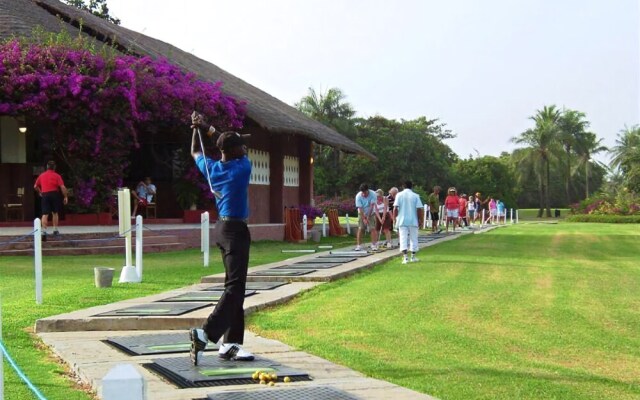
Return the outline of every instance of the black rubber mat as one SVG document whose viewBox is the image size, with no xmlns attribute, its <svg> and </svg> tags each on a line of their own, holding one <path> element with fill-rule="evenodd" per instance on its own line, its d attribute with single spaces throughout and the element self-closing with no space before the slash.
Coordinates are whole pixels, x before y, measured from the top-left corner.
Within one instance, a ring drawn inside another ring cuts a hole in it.
<svg viewBox="0 0 640 400">
<path fill-rule="evenodd" d="M 198 366 L 193 366 L 189 357 L 155 359 L 152 363 L 144 364 L 145 367 L 159 374 L 180 388 L 187 388 L 247 384 L 258 384 L 252 378 L 252 374 L 258 370 L 277 374 L 279 382 L 283 382 L 284 377 L 288 377 L 293 381 L 307 381 L 312 380 L 306 372 L 290 368 L 271 360 L 259 357 L 250 362 L 244 361 L 229 361 L 218 358 L 217 354 L 202 356 Z"/>
<path fill-rule="evenodd" d="M 306 387 L 275 388 L 271 388 L 267 390 L 243 391 L 236 391 L 222 392 L 208 395 L 208 400 L 358 400 L 359 398 L 336 388 L 328 386 L 304 386 Z"/>
<path fill-rule="evenodd" d="M 209 303 L 153 303 L 151 304 L 138 305 L 99 314 L 93 316 L 178 316 L 201 308 L 208 307 Z"/>
<path fill-rule="evenodd" d="M 271 290 L 284 285 L 288 284 L 288 282 L 278 281 L 272 282 L 246 282 L 246 290 L 254 290 L 258 291 L 263 290 Z M 206 291 L 220 291 L 224 290 L 224 284 L 218 284 L 201 290 Z"/>
<path fill-rule="evenodd" d="M 333 268 L 337 266 L 342 265 L 342 263 L 333 263 L 321 264 L 317 263 L 313 264 L 311 263 L 302 262 L 284 266 L 276 267 L 272 269 L 293 269 L 297 270 L 300 269 L 304 270 L 313 269 L 328 269 Z"/>
<path fill-rule="evenodd" d="M 157 302 L 218 302 L 224 291 L 199 291 L 197 292 L 191 292 L 185 293 L 172 297 L 160 300 Z M 250 296 L 256 294 L 256 290 L 245 290 L 245 298 Z"/>
<path fill-rule="evenodd" d="M 107 338 L 104 342 L 130 355 L 136 356 L 141 355 L 167 354 L 176 353 L 189 353 L 191 343 L 188 332 L 185 330 L 184 332 L 163 334 L 151 334 L 115 337 Z M 210 342 L 205 351 L 209 351 L 218 350 L 218 345 Z"/>
<path fill-rule="evenodd" d="M 325 264 L 328 263 L 345 263 L 353 261 L 357 258 L 353 256 L 349 257 L 335 257 L 331 256 L 333 257 L 318 257 L 302 261 L 300 261 L 306 264 L 313 263 Z"/>
<path fill-rule="evenodd" d="M 279 270 L 274 268 L 270 269 L 249 273 L 248 276 L 299 276 L 307 274 L 316 271 L 314 270 L 301 270 L 281 269 Z"/>
</svg>

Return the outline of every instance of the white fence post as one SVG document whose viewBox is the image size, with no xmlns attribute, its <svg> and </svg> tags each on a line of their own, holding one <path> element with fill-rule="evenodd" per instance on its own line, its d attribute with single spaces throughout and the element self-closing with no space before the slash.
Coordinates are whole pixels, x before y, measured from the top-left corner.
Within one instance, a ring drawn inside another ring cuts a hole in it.
<svg viewBox="0 0 640 400">
<path fill-rule="evenodd" d="M 132 265 L 132 245 L 131 222 L 131 198 L 129 188 L 118 190 L 118 202 L 119 224 L 119 235 L 125 238 L 125 264 L 122 269 L 119 281 L 121 283 L 132 283 L 139 282 L 139 278 L 135 266 Z"/>
<path fill-rule="evenodd" d="M 516 210 L 516 224 L 519 223 L 519 210 Z"/>
<path fill-rule="evenodd" d="M 427 224 L 428 210 L 428 205 L 426 204 L 424 204 L 423 213 L 423 229 L 425 229 L 427 228 Z"/>
<path fill-rule="evenodd" d="M 208 267 L 210 258 L 210 237 L 209 239 L 210 231 L 210 220 L 209 213 L 205 211 L 205 212 L 201 214 L 201 252 L 203 252 L 203 258 L 204 267 Z"/>
<path fill-rule="evenodd" d="M 302 227 L 303 239 L 306 241 L 308 237 L 307 222 L 308 222 L 306 213 L 305 215 L 304 213 L 302 220 Z"/>
<path fill-rule="evenodd" d="M 143 273 L 143 218 L 140 214 L 136 218 L 136 246 L 135 255 L 136 263 L 135 265 L 137 274 L 140 282 L 142 281 Z"/>
<path fill-rule="evenodd" d="M 34 257 L 35 279 L 35 296 L 37 304 L 42 304 L 43 300 L 42 289 L 43 282 L 42 281 L 42 233 L 41 221 L 38 217 L 34 221 Z"/>
<path fill-rule="evenodd" d="M 511 208 L 510 211 L 510 222 L 512 225 L 514 221 L 513 216 L 513 208 Z"/>
<path fill-rule="evenodd" d="M 322 220 L 322 235 L 323 237 L 327 237 L 326 225 L 327 219 L 326 214 L 323 213 Z"/>
<path fill-rule="evenodd" d="M 484 225 L 485 217 L 485 209 L 482 210 L 481 221 L 481 227 L 485 226 Z"/>
<path fill-rule="evenodd" d="M 351 234 L 351 230 L 349 216 L 348 212 L 345 216 L 346 224 L 346 231 L 349 236 Z"/>
</svg>

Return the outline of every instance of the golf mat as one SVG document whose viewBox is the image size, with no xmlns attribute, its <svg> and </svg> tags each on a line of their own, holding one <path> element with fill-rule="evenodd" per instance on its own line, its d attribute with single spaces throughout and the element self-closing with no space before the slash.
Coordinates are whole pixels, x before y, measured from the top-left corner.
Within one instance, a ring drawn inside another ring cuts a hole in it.
<svg viewBox="0 0 640 400">
<path fill-rule="evenodd" d="M 222 392 L 208 395 L 208 400 L 302 400 L 357 400 L 359 398 L 341 390 L 328 386 L 308 386 L 306 387 L 272 388 L 268 390 L 242 391 L 236 391 Z"/>
<path fill-rule="evenodd" d="M 205 292 L 199 291 L 201 292 L 191 292 L 185 293 L 172 297 L 160 300 L 157 302 L 217 302 L 221 297 L 223 293 L 222 291 L 213 291 Z M 245 290 L 245 298 L 257 293 L 255 290 Z"/>
<path fill-rule="evenodd" d="M 276 281 L 272 282 L 246 282 L 246 290 L 271 290 L 284 285 L 288 284 L 288 282 Z M 224 284 L 218 284 L 201 290 L 206 291 L 220 291 L 224 290 Z"/>
<path fill-rule="evenodd" d="M 193 366 L 189 357 L 156 359 L 144 366 L 167 379 L 180 388 L 186 388 L 246 384 L 258 384 L 252 378 L 252 374 L 257 370 L 278 374 L 278 382 L 283 382 L 284 377 L 288 377 L 293 381 L 311 381 L 309 375 L 305 372 L 289 368 L 269 359 L 258 357 L 252 362 L 222 360 L 216 355 L 206 355 L 200 359 L 199 366 Z"/>
<path fill-rule="evenodd" d="M 143 355 L 168 354 L 173 353 L 189 353 L 191 342 L 187 331 L 179 333 L 157 334 L 138 335 L 107 338 L 104 342 L 130 355 L 136 356 Z M 209 343 L 205 351 L 212 351 L 218 349 L 218 344 Z"/>
<path fill-rule="evenodd" d="M 300 269 L 304 270 L 311 269 L 326 269 L 333 268 L 337 266 L 342 265 L 342 263 L 328 263 L 324 264 L 314 263 L 302 262 L 284 266 L 276 267 L 272 268 L 277 270 L 284 269 L 293 269 L 297 270 Z"/>
<path fill-rule="evenodd" d="M 279 270 L 275 269 L 268 269 L 260 271 L 253 272 L 248 274 L 248 276 L 299 276 L 311 273 L 316 271 L 314 270 L 299 270 L 283 269 Z"/>
<path fill-rule="evenodd" d="M 323 259 L 330 258 L 354 258 L 366 257 L 372 254 L 370 253 L 365 252 L 347 251 L 333 251 L 329 253 L 331 254 L 322 255 L 317 258 Z"/>
<path fill-rule="evenodd" d="M 332 254 L 331 256 L 321 257 L 314 258 L 302 261 L 300 263 L 310 264 L 315 263 L 323 264 L 332 263 L 345 263 L 350 262 L 356 260 L 356 257 L 352 256 L 348 257 L 334 257 Z"/>
<path fill-rule="evenodd" d="M 146 304 L 129 307 L 98 314 L 93 316 L 173 316 L 177 316 L 202 308 L 210 306 L 206 303 L 155 303 L 151 304 Z"/>
</svg>

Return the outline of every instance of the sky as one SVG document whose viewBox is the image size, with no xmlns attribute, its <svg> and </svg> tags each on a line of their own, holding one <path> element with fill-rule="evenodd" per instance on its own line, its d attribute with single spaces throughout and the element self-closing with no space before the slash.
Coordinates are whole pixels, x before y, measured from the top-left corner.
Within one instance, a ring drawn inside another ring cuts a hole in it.
<svg viewBox="0 0 640 400">
<path fill-rule="evenodd" d="M 214 64 L 291 105 L 307 94 L 310 87 L 321 92 L 333 87 L 340 88 L 361 117 L 380 115 L 393 119 L 437 118 L 458 136 L 445 142 L 460 156 L 495 155 L 515 149 L 510 140 L 533 125 L 530 116 L 547 104 L 582 111 L 591 123 L 590 129 L 612 147 L 620 129 L 640 123 L 640 0 L 454 0 L 446 1 L 424 0 L 225 0 L 106 0 L 112 15 L 121 19 L 123 26 L 167 42 Z"/>
</svg>

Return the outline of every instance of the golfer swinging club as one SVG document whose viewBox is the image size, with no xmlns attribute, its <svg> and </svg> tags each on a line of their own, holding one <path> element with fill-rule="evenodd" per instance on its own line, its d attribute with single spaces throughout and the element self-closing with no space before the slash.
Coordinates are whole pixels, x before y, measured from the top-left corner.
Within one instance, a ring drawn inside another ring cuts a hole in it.
<svg viewBox="0 0 640 400">
<path fill-rule="evenodd" d="M 209 341 L 216 343 L 222 338 L 222 342 L 219 347 L 219 357 L 228 360 L 252 361 L 254 356 L 242 348 L 244 336 L 244 301 L 251 239 L 247 224 L 248 212 L 248 189 L 251 172 L 251 166 L 243 138 L 250 135 L 241 135 L 236 132 L 224 132 L 218 136 L 216 130 L 204 122 L 203 116 L 195 112 L 192 115 L 192 128 L 194 128 L 191 145 L 191 153 L 198 168 L 208 181 L 212 190 L 216 195 L 216 202 L 219 214 L 212 237 L 220 249 L 225 270 L 224 292 L 216 306 L 203 325 L 202 329 L 194 328 L 190 330 L 191 347 L 190 356 L 193 364 L 197 366 L 199 360 Z M 223 157 L 219 162 L 205 156 L 200 128 L 210 136 L 220 150 Z M 200 141 L 200 148 L 196 142 L 196 134 Z"/>
</svg>

